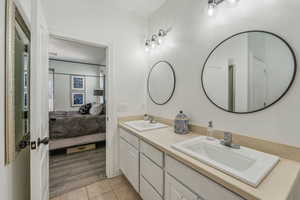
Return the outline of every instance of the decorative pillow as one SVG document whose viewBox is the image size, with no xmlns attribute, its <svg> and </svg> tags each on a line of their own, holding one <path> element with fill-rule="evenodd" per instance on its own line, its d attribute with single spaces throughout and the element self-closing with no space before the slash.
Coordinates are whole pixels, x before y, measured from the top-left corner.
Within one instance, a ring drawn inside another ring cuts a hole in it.
<svg viewBox="0 0 300 200">
<path fill-rule="evenodd" d="M 89 112 L 91 115 L 99 115 L 102 111 L 103 107 L 102 104 L 93 104 Z"/>
<path fill-rule="evenodd" d="M 106 104 L 102 104 L 102 112 L 99 114 L 104 115 L 106 114 Z"/>
<path fill-rule="evenodd" d="M 91 110 L 92 104 L 90 103 L 88 104 L 86 104 L 80 107 L 79 112 L 79 113 L 84 115 L 85 114 L 89 114 L 90 108 Z"/>
</svg>

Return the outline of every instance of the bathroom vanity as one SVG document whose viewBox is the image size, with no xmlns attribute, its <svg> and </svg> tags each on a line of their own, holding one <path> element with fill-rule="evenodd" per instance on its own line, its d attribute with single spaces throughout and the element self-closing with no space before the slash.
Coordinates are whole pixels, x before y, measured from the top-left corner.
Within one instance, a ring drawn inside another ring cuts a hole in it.
<svg viewBox="0 0 300 200">
<path fill-rule="evenodd" d="M 171 145 L 193 138 L 198 137 L 200 133 L 191 133 L 187 135 L 180 135 L 174 134 L 172 127 L 163 128 L 142 132 L 132 128 L 121 121 L 119 124 L 120 169 L 135 189 L 141 196 L 145 200 L 244 200 L 298 200 L 294 195 L 300 169 L 300 163 L 281 158 L 280 161 L 264 180 L 256 187 L 248 185 L 228 175 L 185 154 L 175 150 Z"/>
</svg>

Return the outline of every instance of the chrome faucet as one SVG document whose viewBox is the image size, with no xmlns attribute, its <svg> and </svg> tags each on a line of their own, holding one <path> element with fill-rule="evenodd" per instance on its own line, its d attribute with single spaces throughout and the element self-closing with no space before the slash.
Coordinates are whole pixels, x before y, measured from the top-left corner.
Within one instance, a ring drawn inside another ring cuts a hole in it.
<svg viewBox="0 0 300 200">
<path fill-rule="evenodd" d="M 149 115 L 149 120 L 151 124 L 155 124 L 156 122 L 154 119 L 154 117 L 150 116 Z"/>
<path fill-rule="evenodd" d="M 233 142 L 232 139 L 232 133 L 228 132 L 224 132 L 224 139 L 220 141 L 221 144 L 228 147 L 236 149 L 240 149 L 240 145 L 235 144 L 231 143 Z"/>
</svg>

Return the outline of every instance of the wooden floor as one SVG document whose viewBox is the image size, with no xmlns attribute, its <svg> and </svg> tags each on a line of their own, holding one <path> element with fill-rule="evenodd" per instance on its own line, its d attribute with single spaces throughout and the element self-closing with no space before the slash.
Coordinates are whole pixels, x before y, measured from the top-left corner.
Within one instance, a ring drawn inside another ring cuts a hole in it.
<svg viewBox="0 0 300 200">
<path fill-rule="evenodd" d="M 97 182 L 106 178 L 105 169 L 106 165 L 105 144 L 95 150 L 72 154 L 69 155 L 63 154 L 52 156 L 50 156 L 50 197 L 52 198 L 63 194 L 68 192 L 91 184 Z"/>
<path fill-rule="evenodd" d="M 52 199 L 50 200 L 142 200 L 139 196 L 128 182 L 123 176 L 121 176 L 114 178 L 110 179 L 106 179 L 70 192 Z"/>
</svg>

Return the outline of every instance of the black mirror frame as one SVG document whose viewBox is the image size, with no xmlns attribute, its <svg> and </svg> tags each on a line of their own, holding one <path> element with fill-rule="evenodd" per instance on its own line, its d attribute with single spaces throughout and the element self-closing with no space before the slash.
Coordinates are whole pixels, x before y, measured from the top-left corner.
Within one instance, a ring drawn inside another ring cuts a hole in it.
<svg viewBox="0 0 300 200">
<path fill-rule="evenodd" d="M 173 67 L 168 61 L 162 60 L 157 62 L 151 67 L 151 68 L 148 74 L 147 81 L 147 89 L 148 95 L 152 102 L 157 105 L 164 105 L 168 103 L 170 101 L 174 94 L 176 86 L 176 76 L 175 71 Z M 151 73 L 153 70 L 159 63 L 166 63 L 170 68 L 173 74 L 174 82 L 173 88 L 172 92 L 170 96 L 165 102 L 161 103 L 156 102 L 152 97 L 150 93 L 149 82 L 150 77 Z"/>
<path fill-rule="evenodd" d="M 237 114 L 249 114 L 261 111 L 266 109 L 270 107 L 280 101 L 287 93 L 291 87 L 295 79 L 297 72 L 297 62 L 296 55 L 294 51 L 288 42 L 280 36 L 274 33 L 266 31 L 258 30 L 249 30 L 251 31 L 246 31 L 240 32 L 229 37 L 224 40 L 215 47 L 209 54 L 204 63 L 201 74 L 201 80 L 202 88 L 206 96 L 211 103 L 222 110 L 226 112 Z M 290 51 L 293 57 L 294 65 L 294 71 L 293 76 L 287 88 L 279 98 L 272 103 L 265 107 L 257 110 L 246 112 L 235 112 L 227 110 L 222 107 L 218 105 L 210 99 L 205 89 L 203 81 L 204 70 L 207 63 L 210 57 L 217 48 L 227 41 L 236 36 L 247 33 L 251 33 L 253 32 L 257 32 L 269 34 L 274 36 L 279 39 L 286 44 Z"/>
</svg>

